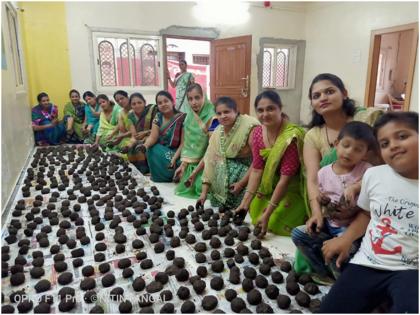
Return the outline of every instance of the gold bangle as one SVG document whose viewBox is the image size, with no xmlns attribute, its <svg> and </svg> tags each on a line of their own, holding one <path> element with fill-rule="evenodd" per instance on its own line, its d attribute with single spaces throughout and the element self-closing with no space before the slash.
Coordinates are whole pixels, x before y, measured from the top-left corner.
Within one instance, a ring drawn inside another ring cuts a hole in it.
<svg viewBox="0 0 420 315">
<path fill-rule="evenodd" d="M 270 201 L 269 204 L 270 205 L 274 207 L 275 208 L 279 207 L 278 206 L 278 203 L 276 204 Z"/>
<path fill-rule="evenodd" d="M 256 194 L 255 192 L 252 192 L 247 189 L 246 188 L 245 192 L 251 194 L 253 196 L 257 195 Z"/>
</svg>

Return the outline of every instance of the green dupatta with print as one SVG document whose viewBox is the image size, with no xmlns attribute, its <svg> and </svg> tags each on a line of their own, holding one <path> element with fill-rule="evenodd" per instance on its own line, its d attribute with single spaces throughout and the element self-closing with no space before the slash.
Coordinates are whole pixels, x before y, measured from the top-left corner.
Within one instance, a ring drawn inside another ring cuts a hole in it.
<svg viewBox="0 0 420 315">
<path fill-rule="evenodd" d="M 262 149 L 260 152 L 265 161 L 265 165 L 257 195 L 253 200 L 250 206 L 250 213 L 253 224 L 256 224 L 270 201 L 273 192 L 279 180 L 278 169 L 280 163 L 283 155 L 289 145 L 295 140 L 298 149 L 300 164 L 299 174 L 295 175 L 291 180 L 288 186 L 287 191 L 270 217 L 268 225 L 268 229 L 278 235 L 284 235 L 289 236 L 292 229 L 297 226 L 303 224 L 310 214 L 307 200 L 306 187 L 306 180 L 303 159 L 303 142 L 305 131 L 300 127 L 291 123 L 286 123 L 285 127 L 277 139 L 273 147 Z"/>
<path fill-rule="evenodd" d="M 259 125 L 258 119 L 247 115 L 239 115 L 236 120 L 232 128 L 228 134 L 224 134 L 224 127 L 220 124 L 214 132 L 209 141 L 209 145 L 204 158 L 205 166 L 203 174 L 203 182 L 209 183 L 211 193 L 216 200 L 222 204 L 225 204 L 228 194 L 228 169 L 226 160 L 236 158 L 239 153 L 247 143 L 249 134 L 254 126 Z"/>
<path fill-rule="evenodd" d="M 209 142 L 208 131 L 206 125 L 209 120 L 216 115 L 215 114 L 214 105 L 206 98 L 202 107 L 198 114 L 192 110 L 190 105 L 187 108 L 187 115 L 184 122 L 184 142 L 181 154 L 181 161 L 184 161 L 188 163 L 198 163 L 205 154 Z"/>
</svg>

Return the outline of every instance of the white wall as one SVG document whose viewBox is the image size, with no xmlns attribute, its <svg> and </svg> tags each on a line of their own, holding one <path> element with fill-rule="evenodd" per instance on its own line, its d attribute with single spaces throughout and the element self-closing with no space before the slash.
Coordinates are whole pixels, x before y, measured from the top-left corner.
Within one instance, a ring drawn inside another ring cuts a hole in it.
<svg viewBox="0 0 420 315">
<path fill-rule="evenodd" d="M 1 193 L 1 207 L 3 213 L 7 202 L 14 188 L 23 167 L 34 144 L 32 128 L 31 127 L 31 113 L 26 91 L 24 87 L 17 89 L 16 84 L 13 60 L 10 45 L 9 30 L 5 13 L 5 1 L 2 4 L 2 32 L 4 43 L 4 50 L 7 64 L 6 69 L 1 70 L 2 80 L 1 131 L 2 132 L 1 145 L 2 152 L 1 159 L 2 182 Z"/>
<path fill-rule="evenodd" d="M 252 6 L 250 7 L 251 18 L 247 23 L 238 26 L 216 25 L 209 23 L 204 23 L 196 19 L 193 13 L 194 2 L 121 2 L 117 4 L 112 2 L 66 2 L 67 13 L 69 49 L 73 87 L 82 91 L 92 89 L 93 75 L 91 68 L 90 52 L 88 40 L 88 29 L 85 24 L 92 27 L 103 27 L 152 32 L 157 32 L 172 25 L 191 27 L 216 27 L 220 32 L 220 38 L 225 38 L 251 34 L 253 38 L 252 42 L 251 99 L 251 104 L 257 95 L 257 69 L 256 56 L 259 51 L 259 37 L 270 37 L 292 39 L 304 39 L 304 10 L 293 6 L 283 11 Z M 155 94 L 145 94 L 147 101 L 152 102 Z"/>
<path fill-rule="evenodd" d="M 301 121 L 309 121 L 311 111 L 307 94 L 311 80 L 318 74 L 324 72 L 331 72 L 342 78 L 349 92 L 350 97 L 354 98 L 358 104 L 363 104 L 365 91 L 370 42 L 371 30 L 406 24 L 418 21 L 418 4 L 414 2 L 339 2 L 333 3 L 314 4 L 307 10 L 305 26 L 306 52 L 304 72 L 303 93 L 301 111 Z M 418 61 L 417 59 L 411 104 L 412 110 L 418 109 Z"/>
</svg>

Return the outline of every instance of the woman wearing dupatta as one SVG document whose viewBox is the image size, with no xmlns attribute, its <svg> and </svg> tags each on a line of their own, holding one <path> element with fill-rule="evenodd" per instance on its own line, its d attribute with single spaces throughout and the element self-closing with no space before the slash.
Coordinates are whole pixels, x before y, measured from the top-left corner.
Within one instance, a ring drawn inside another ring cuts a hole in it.
<svg viewBox="0 0 420 315">
<path fill-rule="evenodd" d="M 150 134 L 152 123 L 155 117 L 157 110 L 157 106 L 153 104 L 146 105 L 146 101 L 141 93 L 132 93 L 129 99 L 129 103 L 132 109 L 128 115 L 128 125 L 131 136 L 129 143 L 123 148 L 123 153 L 128 152 L 128 160 L 138 168 L 141 173 L 145 174 L 149 173 L 149 169 L 145 153 L 143 147 L 143 143 Z"/>
<path fill-rule="evenodd" d="M 93 144 L 95 143 L 97 131 L 99 127 L 99 121 L 100 113 L 101 109 L 99 103 L 97 103 L 96 97 L 91 91 L 87 91 L 83 94 L 83 98 L 86 103 L 85 107 L 86 125 L 86 129 L 88 134 L 84 141 L 85 144 Z"/>
<path fill-rule="evenodd" d="M 230 208 L 234 208 L 238 207 L 244 195 L 249 176 L 252 158 L 251 145 L 251 132 L 253 128 L 260 124 L 256 118 L 238 113 L 236 102 L 229 97 L 220 97 L 215 104 L 216 116 L 220 124 L 215 130 L 209 141 L 209 145 L 204 158 L 204 168 L 202 180 L 202 193 L 197 203 L 203 205 L 210 191 L 210 201 L 212 206 L 224 206 Z"/>
<path fill-rule="evenodd" d="M 83 142 L 89 131 L 86 129 L 86 125 L 85 104 L 80 101 L 80 94 L 77 90 L 73 89 L 68 93 L 71 101 L 66 104 L 64 108 L 64 119 L 66 126 L 67 133 L 67 137 L 66 142 L 71 143 L 83 143 Z"/>
<path fill-rule="evenodd" d="M 179 63 L 180 72 L 175 75 L 175 79 L 172 81 L 168 70 L 167 74 L 169 82 L 172 87 L 176 87 L 176 109 L 182 112 L 186 113 L 188 105 L 187 94 L 187 90 L 190 85 L 194 83 L 194 78 L 193 74 L 187 71 L 187 62 L 184 60 L 180 60 Z"/>
<path fill-rule="evenodd" d="M 175 172 L 174 181 L 180 181 L 175 190 L 176 195 L 194 199 L 198 199 L 201 194 L 202 183 L 201 179 L 204 163 L 201 161 L 206 151 L 213 126 L 213 120 L 215 117 L 214 105 L 204 97 L 203 90 L 199 84 L 192 84 L 187 91 L 187 98 L 190 106 L 187 107 L 187 115 L 184 122 L 184 126 L 183 145 L 181 153 L 181 164 Z"/>
<path fill-rule="evenodd" d="M 59 144 L 65 135 L 65 127 L 63 122 L 59 122 L 58 117 L 58 110 L 57 106 L 50 103 L 49 96 L 43 92 L 36 96 L 39 104 L 32 108 L 32 126 L 34 133 L 35 141 L 36 145 L 55 145 Z"/>
<path fill-rule="evenodd" d="M 258 95 L 255 101 L 256 114 L 262 125 L 255 127 L 252 133 L 253 164 L 244 199 L 236 211 L 237 215 L 243 215 L 249 208 L 252 223 L 261 228 L 259 238 L 263 238 L 268 229 L 278 235 L 290 235 L 291 230 L 305 221 L 308 215 L 304 187 L 304 170 L 302 160 L 302 151 L 304 135 L 304 130 L 300 127 L 289 122 L 286 115 L 282 113 L 282 104 L 279 96 L 276 92 L 268 90 Z"/>
<path fill-rule="evenodd" d="M 183 123 L 186 115 L 175 110 L 174 101 L 171 94 L 166 91 L 159 91 L 156 96 L 156 101 L 159 111 L 154 119 L 150 135 L 145 142 L 144 146 L 147 151 L 147 159 L 151 175 L 151 179 L 155 182 L 172 182 L 174 175 L 175 169 L 179 164 L 179 159 L 182 147 L 182 143 Z"/>
<path fill-rule="evenodd" d="M 373 125 L 376 120 L 384 113 L 381 109 L 371 108 L 356 107 L 354 101 L 348 97 L 348 93 L 341 79 L 333 74 L 325 73 L 319 75 L 314 78 L 309 89 L 309 98 L 313 109 L 312 114 L 312 119 L 309 125 L 310 130 L 307 133 L 304 140 L 304 161 L 307 174 L 307 191 L 312 214 L 306 224 L 293 230 L 292 237 L 294 241 L 299 242 L 310 236 L 313 232 L 320 232 L 324 223 L 318 198 L 319 192 L 317 174 L 320 168 L 335 162 L 337 158 L 334 143 L 342 127 L 348 122 L 353 120 L 360 121 Z M 311 272 L 311 268 L 305 261 L 298 250 L 295 261 L 295 271 L 299 273 L 306 272 Z M 353 200 L 360 190 L 360 182 L 348 187 L 345 194 Z M 379 154 L 373 153 L 368 159 L 371 164 L 376 165 L 380 163 Z M 323 279 L 319 279 L 319 283 L 323 283 Z"/>
<path fill-rule="evenodd" d="M 120 106 L 111 102 L 107 96 L 103 94 L 99 94 L 97 98 L 98 102 L 101 107 L 102 111 L 100 115 L 99 123 L 99 127 L 96 136 L 95 145 L 100 145 L 105 152 L 113 152 L 118 153 L 121 148 L 117 145 L 113 145 L 113 140 L 115 140 L 115 129 L 118 129 L 118 115 L 121 110 Z"/>
<path fill-rule="evenodd" d="M 128 116 L 131 109 L 131 107 L 127 91 L 119 90 L 114 93 L 114 98 L 117 103 L 121 108 L 121 110 L 118 116 L 118 128 L 114 130 L 116 136 L 114 142 L 113 140 L 113 145 L 119 145 L 119 147 L 123 148 L 129 144 L 131 139 L 130 124 Z"/>
</svg>

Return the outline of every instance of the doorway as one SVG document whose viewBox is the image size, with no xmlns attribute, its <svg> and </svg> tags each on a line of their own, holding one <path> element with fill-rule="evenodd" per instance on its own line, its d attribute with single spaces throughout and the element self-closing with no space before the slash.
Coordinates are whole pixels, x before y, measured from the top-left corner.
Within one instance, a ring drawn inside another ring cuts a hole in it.
<svg viewBox="0 0 420 315">
<path fill-rule="evenodd" d="M 410 102 L 416 58 L 418 37 L 418 23 L 410 24 L 372 31 L 371 38 L 371 46 L 368 69 L 366 94 L 365 95 L 365 105 L 370 106 L 380 107 L 394 111 L 408 111 L 410 107 Z"/>
<path fill-rule="evenodd" d="M 199 83 L 203 88 L 205 94 L 210 95 L 210 40 L 187 38 L 166 36 L 166 56 L 167 68 L 172 79 L 176 78 L 176 74 L 180 72 L 179 62 L 184 59 L 187 63 L 187 72 L 192 73 L 195 83 Z M 176 100 L 176 88 L 168 84 L 167 90 Z"/>
</svg>

